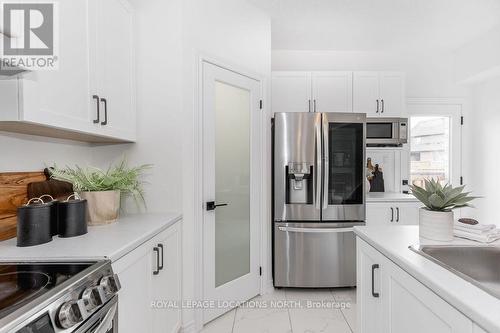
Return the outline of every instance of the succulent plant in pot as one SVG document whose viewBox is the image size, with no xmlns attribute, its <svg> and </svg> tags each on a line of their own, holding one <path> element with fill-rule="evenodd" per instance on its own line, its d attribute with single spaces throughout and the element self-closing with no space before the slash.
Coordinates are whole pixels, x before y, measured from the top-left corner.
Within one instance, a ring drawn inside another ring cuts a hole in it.
<svg viewBox="0 0 500 333">
<path fill-rule="evenodd" d="M 419 212 L 419 232 L 421 237 L 433 240 L 444 241 L 449 241 L 453 240 L 453 228 L 454 218 L 453 209 L 465 207 L 471 207 L 470 202 L 478 197 L 470 196 L 470 192 L 463 192 L 466 186 L 454 187 L 448 184 L 444 186 L 434 180 L 425 180 L 424 188 L 414 185 L 410 186 L 412 193 L 419 201 L 423 203 L 425 207 L 421 208 Z"/>
<path fill-rule="evenodd" d="M 135 167 L 127 167 L 126 163 L 123 159 L 118 165 L 111 166 L 106 170 L 93 167 L 82 167 L 78 166 L 72 167 L 59 168 L 55 165 L 51 170 L 51 177 L 54 179 L 68 182 L 73 184 L 74 190 L 78 192 L 81 198 L 87 200 L 87 213 L 89 225 L 99 225 L 112 223 L 117 221 L 120 207 L 120 199 L 122 195 L 131 195 L 135 200 L 138 205 L 145 205 L 143 185 L 142 177 L 145 170 L 150 168 L 152 165 L 143 165 Z"/>
</svg>

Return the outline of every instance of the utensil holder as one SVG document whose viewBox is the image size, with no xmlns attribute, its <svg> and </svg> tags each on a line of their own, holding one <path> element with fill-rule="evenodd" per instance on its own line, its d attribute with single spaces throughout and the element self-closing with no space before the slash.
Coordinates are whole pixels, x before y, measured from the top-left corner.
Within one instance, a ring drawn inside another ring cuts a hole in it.
<svg viewBox="0 0 500 333">
<path fill-rule="evenodd" d="M 33 198 L 26 204 L 17 209 L 17 247 L 23 247 L 32 246 L 47 243 L 52 240 L 52 229 L 51 225 L 52 219 L 54 202 L 45 203 L 39 198 Z"/>
</svg>

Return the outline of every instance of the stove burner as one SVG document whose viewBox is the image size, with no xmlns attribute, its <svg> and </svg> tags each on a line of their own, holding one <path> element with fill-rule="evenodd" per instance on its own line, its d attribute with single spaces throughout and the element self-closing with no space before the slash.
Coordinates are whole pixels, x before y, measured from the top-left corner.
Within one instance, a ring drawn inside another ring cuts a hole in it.
<svg viewBox="0 0 500 333">
<path fill-rule="evenodd" d="M 5 309 L 14 306 L 20 302 L 26 302 L 40 294 L 51 282 L 50 276 L 46 273 L 33 271 L 19 271 L 15 272 L 0 273 L 0 302 L 1 306 L 0 313 L 2 312 L 1 309 Z"/>
</svg>

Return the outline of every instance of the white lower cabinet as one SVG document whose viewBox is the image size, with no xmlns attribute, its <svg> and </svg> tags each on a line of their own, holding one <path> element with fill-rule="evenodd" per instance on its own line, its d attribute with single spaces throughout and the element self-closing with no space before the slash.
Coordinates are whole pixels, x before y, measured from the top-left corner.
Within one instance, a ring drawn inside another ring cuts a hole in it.
<svg viewBox="0 0 500 333">
<path fill-rule="evenodd" d="M 174 306 L 181 301 L 180 255 L 181 243 L 180 222 L 162 232 L 125 256 L 113 263 L 113 269 L 119 277 L 122 287 L 119 293 L 119 305 L 118 326 L 121 333 L 134 333 L 138 332 L 149 333 L 163 332 L 168 333 L 179 332 L 181 320 L 181 308 Z"/>
<path fill-rule="evenodd" d="M 414 333 L 429 332 L 437 333 L 444 332 L 461 333 L 484 332 L 468 318 L 407 273 L 375 249 L 358 237 L 357 242 L 357 275 L 358 333 L 383 333 L 394 332 Z"/>
<path fill-rule="evenodd" d="M 419 209 L 422 205 L 418 202 L 369 202 L 366 206 L 366 221 L 367 225 L 417 225 L 419 217 Z"/>
</svg>

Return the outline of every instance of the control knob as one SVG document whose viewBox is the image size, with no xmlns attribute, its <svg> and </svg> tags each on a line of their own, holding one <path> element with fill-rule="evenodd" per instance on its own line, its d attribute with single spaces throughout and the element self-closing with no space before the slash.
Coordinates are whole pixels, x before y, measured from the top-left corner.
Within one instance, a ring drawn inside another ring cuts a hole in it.
<svg viewBox="0 0 500 333">
<path fill-rule="evenodd" d="M 100 281 L 100 284 L 107 298 L 113 295 L 119 291 L 121 287 L 121 285 L 119 281 L 118 277 L 115 273 L 115 275 L 109 275 L 102 277 Z"/>
<path fill-rule="evenodd" d="M 59 323 L 62 327 L 66 329 L 71 327 L 77 324 L 83 320 L 83 316 L 81 312 L 77 301 L 70 301 L 63 304 L 60 308 L 58 314 L 58 319 Z"/>
<path fill-rule="evenodd" d="M 104 303 L 104 302 L 101 296 L 100 291 L 98 286 L 93 286 L 95 287 L 90 287 L 84 290 L 83 295 L 82 293 L 82 298 L 85 308 L 87 312 L 90 312 L 96 308 Z"/>
</svg>

